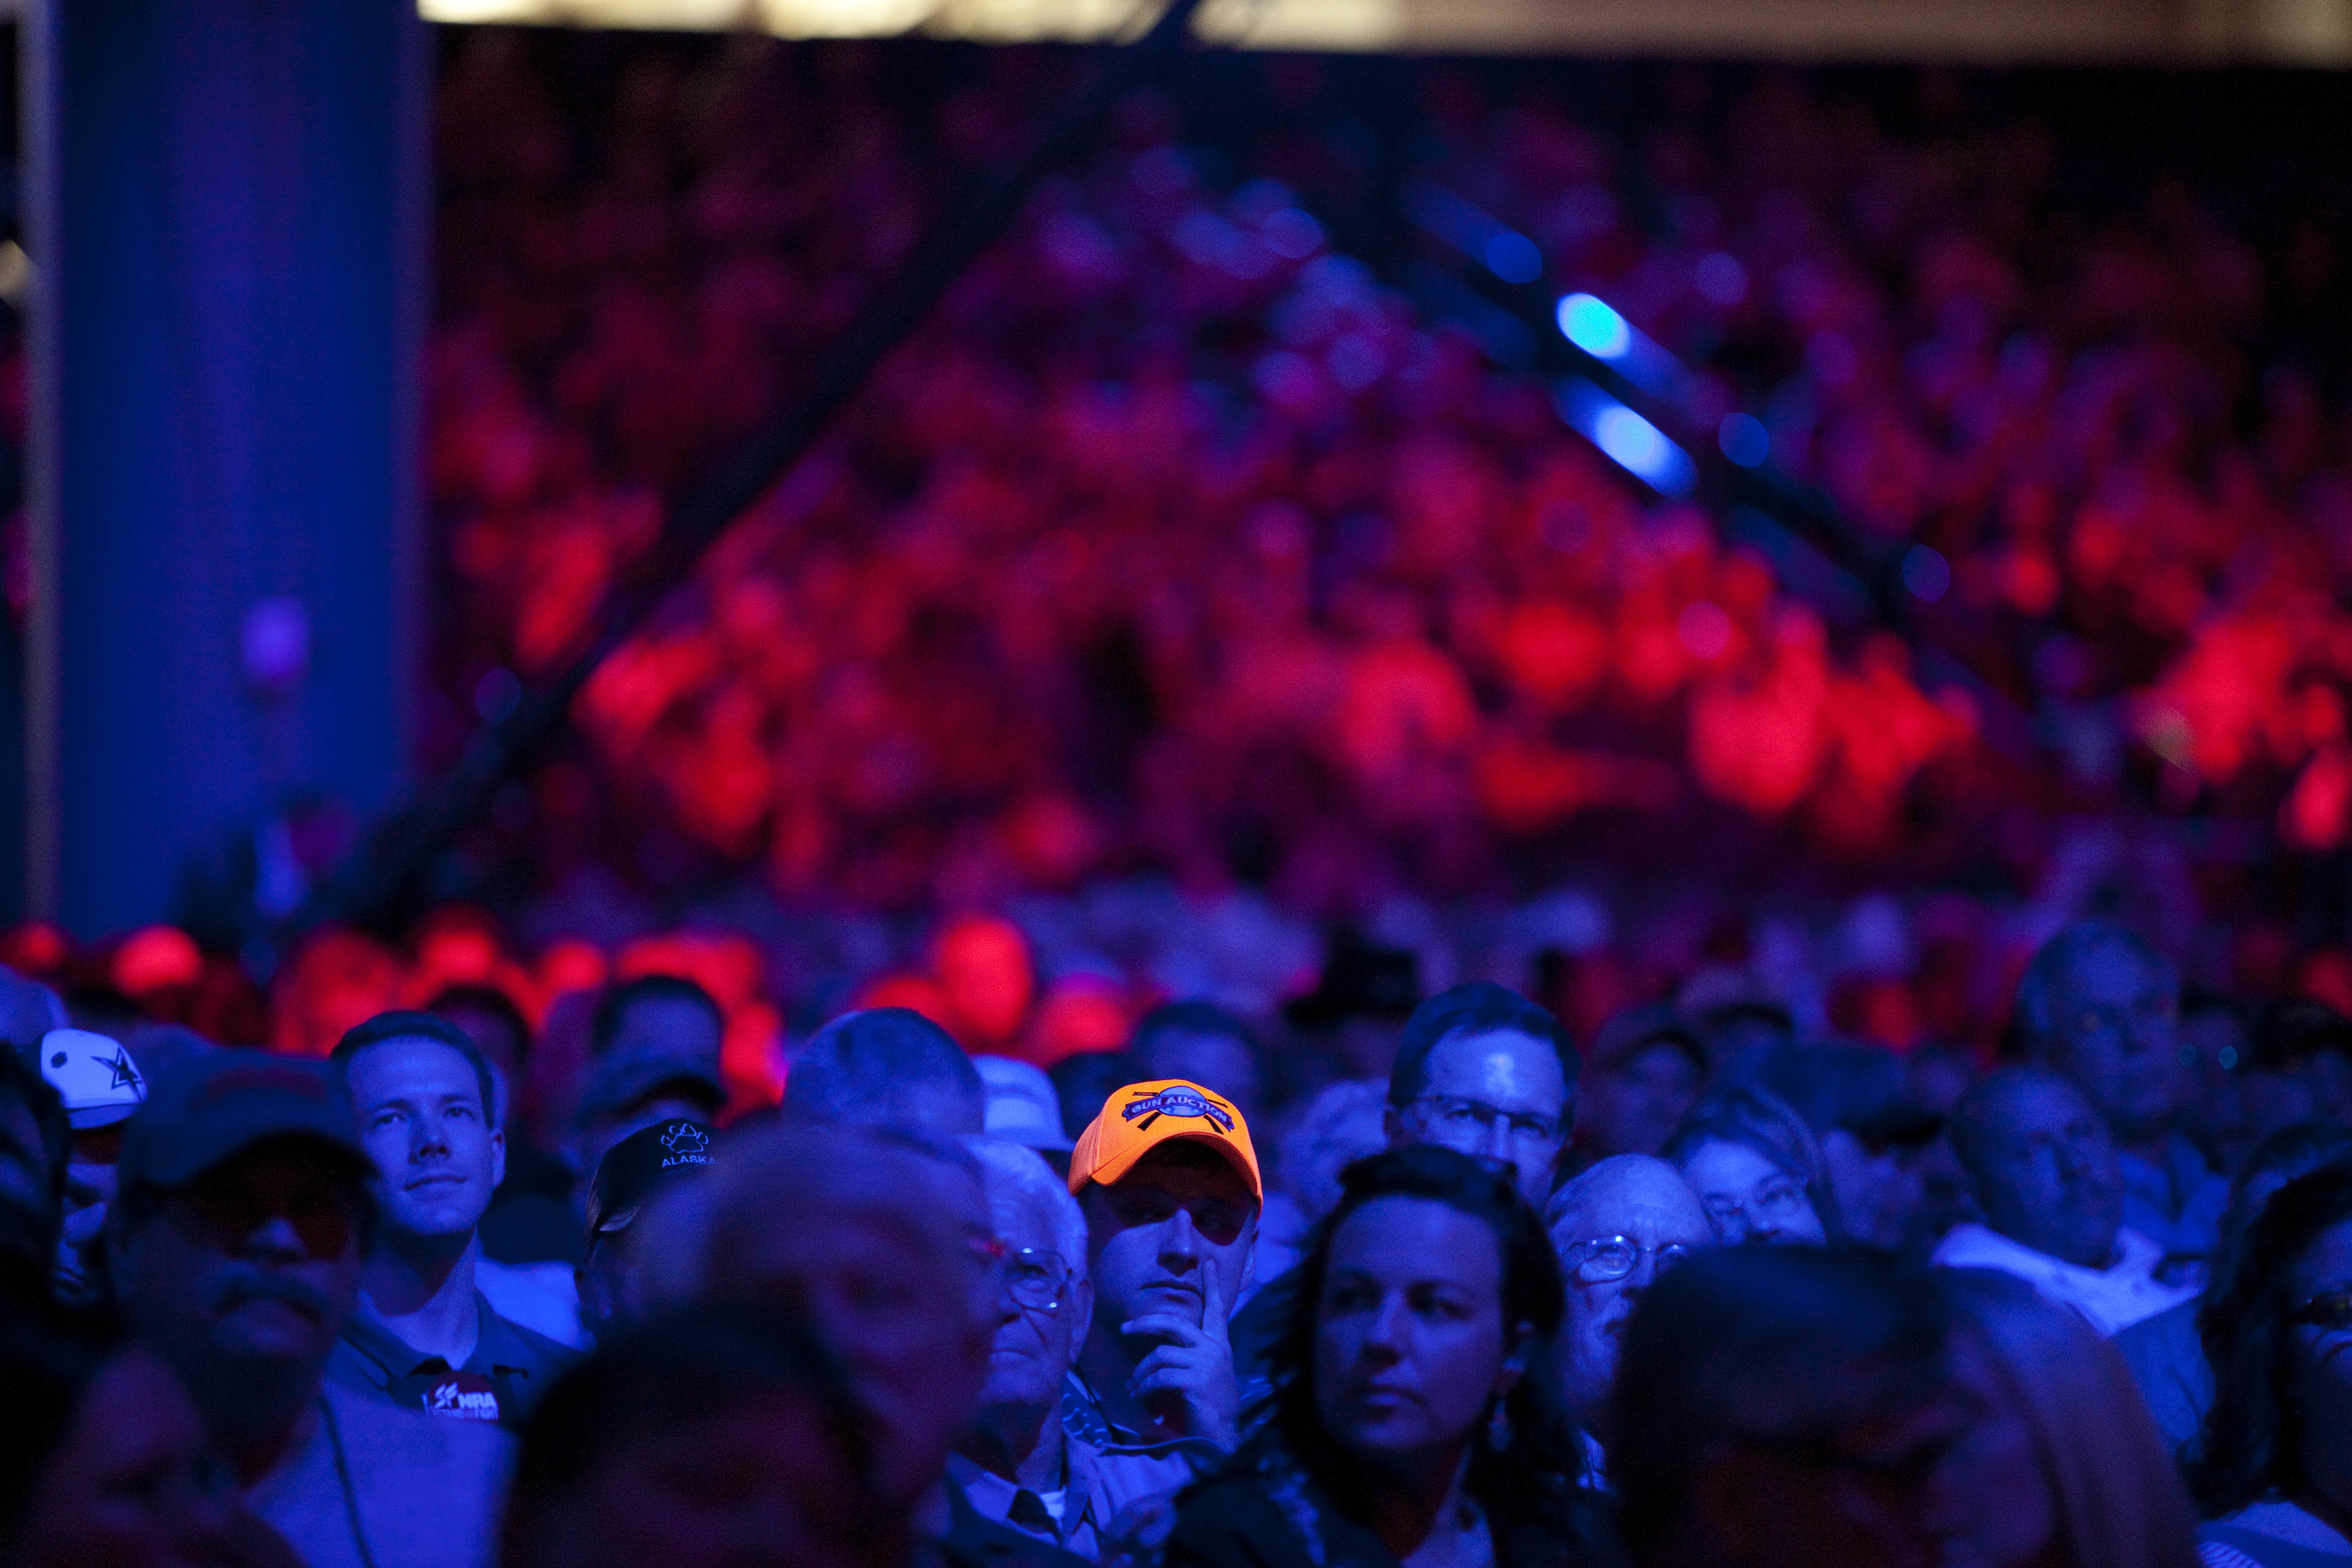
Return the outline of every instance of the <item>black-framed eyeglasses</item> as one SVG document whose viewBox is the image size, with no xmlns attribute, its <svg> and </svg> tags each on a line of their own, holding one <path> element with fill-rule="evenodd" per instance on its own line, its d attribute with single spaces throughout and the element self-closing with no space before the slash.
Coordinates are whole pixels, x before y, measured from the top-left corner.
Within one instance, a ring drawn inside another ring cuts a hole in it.
<svg viewBox="0 0 2352 1568">
<path fill-rule="evenodd" d="M 1461 1097 L 1430 1095 L 1411 1102 L 1433 1127 L 1469 1138 L 1490 1139 L 1497 1123 L 1504 1124 L 1515 1142 L 1555 1147 L 1564 1141 L 1567 1129 L 1564 1119 L 1527 1112 L 1507 1112 L 1486 1101 Z"/>
<path fill-rule="evenodd" d="M 1645 1254 L 1652 1259 L 1654 1270 L 1661 1272 L 1698 1249 L 1682 1243 L 1645 1248 L 1634 1239 L 1620 1234 L 1580 1241 L 1565 1248 L 1561 1256 L 1564 1269 L 1583 1284 L 1601 1284 L 1624 1279 L 1633 1273 Z"/>
<path fill-rule="evenodd" d="M 2352 1329 L 2352 1291 L 2337 1291 L 2320 1293 L 2302 1304 L 2288 1317 L 2291 1324 L 2314 1326 L 2328 1332 L 2338 1332 Z"/>
</svg>

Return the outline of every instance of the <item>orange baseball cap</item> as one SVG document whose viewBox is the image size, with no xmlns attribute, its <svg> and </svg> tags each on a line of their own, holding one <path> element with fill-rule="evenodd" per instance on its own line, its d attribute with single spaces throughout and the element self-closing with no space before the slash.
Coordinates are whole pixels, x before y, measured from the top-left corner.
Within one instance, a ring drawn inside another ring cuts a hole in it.
<svg viewBox="0 0 2352 1568">
<path fill-rule="evenodd" d="M 1176 1140 L 1197 1141 L 1216 1148 L 1247 1178 L 1253 1196 L 1263 1202 L 1263 1180 L 1246 1121 L 1231 1101 L 1187 1080 L 1159 1080 L 1123 1086 L 1108 1097 L 1101 1113 L 1079 1135 L 1072 1155 L 1069 1187 L 1076 1195 L 1090 1181 L 1111 1186 L 1124 1178 L 1151 1148 Z"/>
</svg>

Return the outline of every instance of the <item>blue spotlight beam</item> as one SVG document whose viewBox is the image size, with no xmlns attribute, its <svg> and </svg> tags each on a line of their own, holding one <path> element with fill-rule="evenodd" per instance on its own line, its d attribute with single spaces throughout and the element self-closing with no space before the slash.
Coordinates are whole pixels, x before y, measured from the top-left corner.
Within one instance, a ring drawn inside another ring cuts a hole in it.
<svg viewBox="0 0 2352 1568">
<path fill-rule="evenodd" d="M 1422 180 L 1406 183 L 1400 198 L 1406 219 L 1466 263 L 1432 289 L 1426 261 L 1406 267 L 1409 291 L 1442 316 L 1460 319 L 1490 346 L 1505 338 L 1485 315 L 1501 308 L 1529 327 L 1537 345 L 1534 366 L 1553 378 L 1559 415 L 1623 470 L 1662 496 L 1701 496 L 1726 519 L 1726 533 L 1766 549 L 1790 586 L 1841 624 L 1870 622 L 1895 630 L 1914 646 L 1922 673 L 1961 685 L 1976 699 L 1985 736 L 2005 754 L 2027 758 L 2035 750 L 2031 720 L 1994 675 L 1921 621 L 1918 611 L 1946 600 L 1951 581 L 1949 563 L 1931 547 L 1882 539 L 1845 521 L 1821 493 L 1795 484 L 1771 466 L 1771 433 L 1753 415 L 1737 411 L 1695 440 L 1684 430 L 1690 370 L 1602 297 L 1582 291 L 1555 296 L 1539 277 L 1523 283 L 1485 263 L 1484 248 L 1510 227 L 1458 194 Z"/>
</svg>

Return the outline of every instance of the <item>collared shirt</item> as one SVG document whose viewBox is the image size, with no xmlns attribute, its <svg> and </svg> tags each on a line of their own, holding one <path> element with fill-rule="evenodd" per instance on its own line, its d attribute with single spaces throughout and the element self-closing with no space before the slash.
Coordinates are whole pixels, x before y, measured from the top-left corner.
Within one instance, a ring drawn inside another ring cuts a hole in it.
<svg viewBox="0 0 2352 1568">
<path fill-rule="evenodd" d="M 1114 1421 L 1082 1373 L 1073 1367 L 1067 1376 L 1062 1402 L 1062 1416 L 1066 1436 L 1090 1449 L 1105 1495 L 1111 1498 L 1114 1513 L 1136 1501 L 1173 1492 L 1208 1474 L 1223 1462 L 1226 1453 L 1215 1443 L 1200 1437 L 1151 1438 Z"/>
<path fill-rule="evenodd" d="M 2257 1503 L 2227 1518 L 2205 1525 L 2200 1531 L 2200 1559 L 2206 1568 L 2294 1568 L 2352 1562 L 2352 1542 L 2300 1506 L 2280 1500 Z"/>
<path fill-rule="evenodd" d="M 2118 1234 L 2116 1260 L 2105 1270 L 2079 1266 L 2031 1248 L 1977 1223 L 1957 1226 L 1937 1246 L 1931 1259 L 1937 1266 L 1987 1269 L 2023 1278 L 2049 1302 L 2072 1309 L 2102 1336 L 2111 1338 L 2124 1328 L 2194 1297 L 2195 1284 L 2167 1285 L 2153 1275 L 2165 1254 L 2154 1242 L 2127 1227 Z"/>
<path fill-rule="evenodd" d="M 514 1439 L 489 1425 L 433 1418 L 330 1382 L 287 1452 L 244 1496 L 249 1510 L 283 1536 L 306 1568 L 485 1568 L 496 1561 L 496 1526 L 515 1448 Z"/>
<path fill-rule="evenodd" d="M 2138 1387 L 2169 1451 L 2176 1451 L 2197 1436 L 2214 1396 L 2214 1379 L 2195 1322 L 2199 1303 L 2193 1299 L 2134 1324 L 2118 1335 L 2114 1342 Z"/>
<path fill-rule="evenodd" d="M 914 1560 L 915 1568 L 1081 1568 L 1085 1560 L 1034 1535 L 984 1516 L 975 1508 L 961 1486 L 951 1478 L 945 1478 L 937 1497 L 943 1516 L 918 1544 Z"/>
<path fill-rule="evenodd" d="M 1065 1433 L 1062 1485 L 1047 1493 L 1029 1492 L 1045 1520 L 1041 1527 L 1038 1513 L 1019 1504 L 1025 1489 L 959 1454 L 949 1456 L 947 1473 L 977 1513 L 1089 1560 L 1100 1560 L 1104 1536 L 1120 1505 L 1108 1494 L 1093 1448 Z"/>
<path fill-rule="evenodd" d="M 474 1293 L 478 1328 L 474 1350 L 462 1367 L 453 1368 L 442 1356 L 421 1354 L 394 1335 L 381 1321 L 362 1310 L 351 1314 L 327 1368 L 328 1381 L 345 1387 L 373 1393 L 389 1403 L 436 1415 L 494 1420 L 510 1430 L 517 1429 L 528 1408 L 563 1369 L 578 1358 L 574 1351 L 501 1317 L 478 1288 Z"/>
<path fill-rule="evenodd" d="M 2228 1180 L 2212 1170 L 2194 1142 L 2177 1132 L 2169 1137 L 2162 1159 L 2155 1162 L 2119 1152 L 2119 1162 L 2124 1184 L 2123 1225 L 2153 1240 L 2168 1257 L 2207 1258 L 2217 1243 L 2219 1222 L 2228 1198 Z"/>
</svg>

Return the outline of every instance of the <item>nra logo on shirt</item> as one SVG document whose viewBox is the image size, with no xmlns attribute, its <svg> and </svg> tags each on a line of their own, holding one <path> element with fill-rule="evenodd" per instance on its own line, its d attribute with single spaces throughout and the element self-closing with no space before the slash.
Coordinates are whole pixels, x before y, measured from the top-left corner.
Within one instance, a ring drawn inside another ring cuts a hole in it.
<svg viewBox="0 0 2352 1568">
<path fill-rule="evenodd" d="M 425 1389 L 421 1407 L 429 1414 L 455 1418 L 497 1422 L 501 1415 L 499 1396 L 486 1379 L 475 1374 L 457 1373 L 439 1380 Z"/>
</svg>

